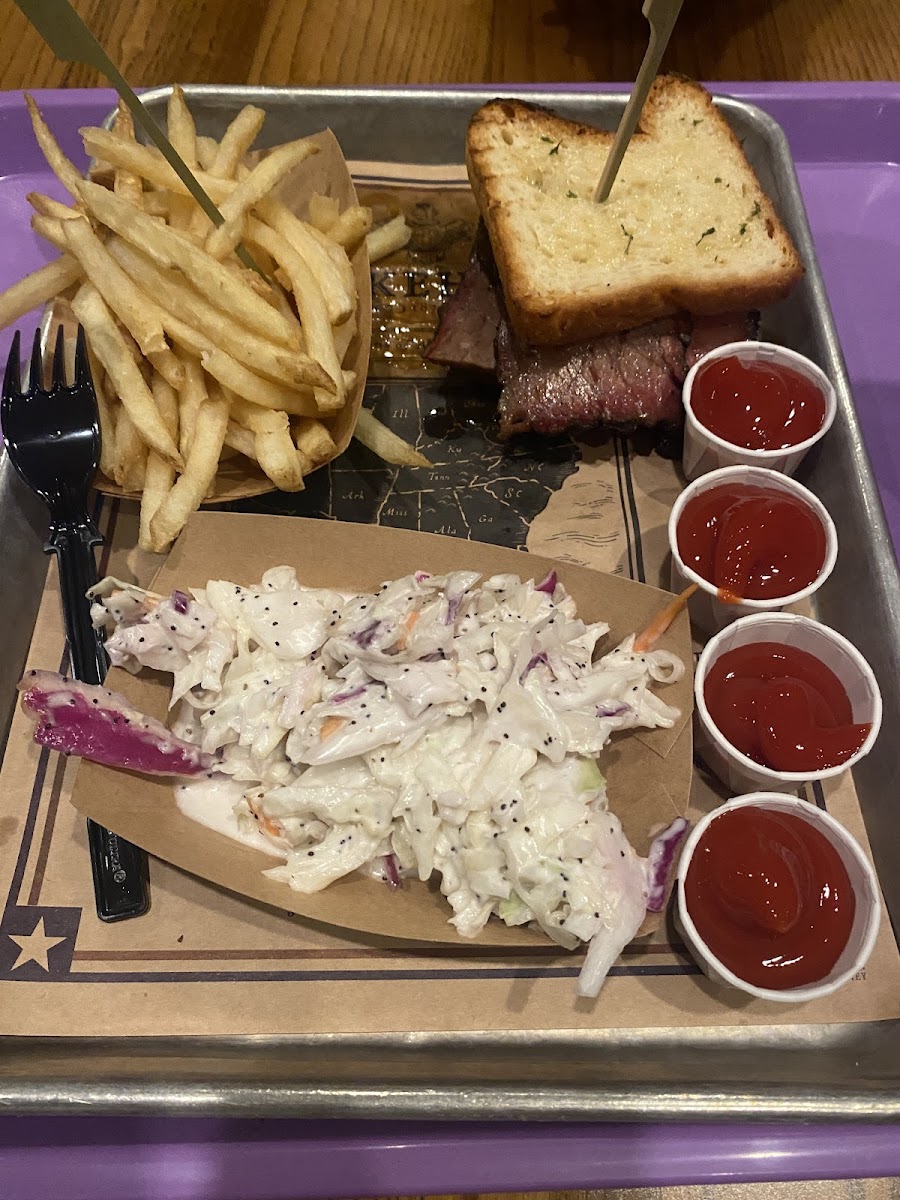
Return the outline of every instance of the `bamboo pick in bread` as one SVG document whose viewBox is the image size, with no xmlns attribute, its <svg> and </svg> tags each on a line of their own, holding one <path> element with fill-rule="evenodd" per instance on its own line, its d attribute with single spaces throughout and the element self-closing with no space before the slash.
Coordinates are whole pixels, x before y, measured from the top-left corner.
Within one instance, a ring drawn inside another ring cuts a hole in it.
<svg viewBox="0 0 900 1200">
<path fill-rule="evenodd" d="M 611 148 L 600 180 L 595 191 L 594 200 L 602 204 L 608 197 L 630 140 L 636 128 L 648 93 L 658 72 L 659 66 L 684 0 L 645 0 L 642 11 L 650 25 L 650 37 L 647 50 Z"/>
</svg>

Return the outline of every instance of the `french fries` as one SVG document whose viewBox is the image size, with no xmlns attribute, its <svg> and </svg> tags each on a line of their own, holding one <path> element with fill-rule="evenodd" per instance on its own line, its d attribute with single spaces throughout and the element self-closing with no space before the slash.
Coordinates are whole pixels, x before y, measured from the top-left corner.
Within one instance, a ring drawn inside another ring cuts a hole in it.
<svg viewBox="0 0 900 1200">
<path fill-rule="evenodd" d="M 354 433 L 355 438 L 385 461 L 399 466 L 420 467 L 428 467 L 432 465 L 428 459 L 413 447 L 378 421 L 370 411 L 364 408 L 360 408 Z"/>
<path fill-rule="evenodd" d="M 170 93 L 167 109 L 168 137 L 173 147 L 189 169 L 196 170 L 199 166 L 197 151 L 195 123 L 185 102 L 183 90 L 177 83 Z"/>
<path fill-rule="evenodd" d="M 121 169 L 114 173 L 113 190 L 131 203 L 138 207 L 143 207 L 143 186 L 139 176 L 129 171 Z M 134 141 L 134 128 L 133 119 L 130 111 L 121 99 L 118 106 L 114 129 L 116 133 L 130 140 Z"/>
<path fill-rule="evenodd" d="M 150 541 L 152 551 L 161 552 L 178 536 L 192 512 L 197 510 L 206 497 L 215 478 L 229 417 L 229 405 L 225 398 L 218 396 L 203 403 L 198 411 L 194 434 L 185 469 L 156 511 L 150 523 Z"/>
<path fill-rule="evenodd" d="M 147 455 L 143 492 L 141 500 L 139 532 L 139 546 L 146 550 L 152 550 L 151 521 L 175 483 L 175 470 L 171 463 L 160 457 L 156 451 L 150 450 Z M 161 376 L 155 375 L 151 382 L 151 390 L 163 423 L 173 440 L 177 440 L 179 408 L 175 392 Z"/>
<path fill-rule="evenodd" d="M 215 259 L 221 259 L 235 248 L 242 235 L 245 220 L 250 210 L 276 188 L 287 174 L 307 158 L 318 151 L 318 147 L 310 139 L 306 138 L 280 146 L 260 161 L 250 173 L 224 201 L 220 207 L 223 224 L 209 235 L 205 248 Z"/>
<path fill-rule="evenodd" d="M 134 339 L 145 355 L 166 350 L 167 344 L 158 312 L 119 266 L 93 231 L 85 218 L 60 223 L 70 254 L 80 262 L 86 277 L 96 288 L 101 289 L 106 302 Z"/>
<path fill-rule="evenodd" d="M 372 232 L 371 210 L 355 204 L 342 209 L 333 197 L 313 196 L 307 215 L 294 213 L 275 193 L 285 178 L 320 148 L 308 137 L 279 146 L 254 161 L 246 159 L 266 117 L 260 108 L 245 106 L 218 140 L 198 134 L 181 87 L 172 89 L 167 112 L 169 138 L 220 211 L 225 221 L 216 227 L 157 149 L 136 142 L 131 113 L 120 103 L 112 129 L 81 129 L 85 150 L 97 161 L 86 179 L 66 157 L 30 96 L 26 98 L 34 134 L 51 168 L 73 198 L 70 206 L 36 192 L 30 195 L 33 229 L 61 251 L 61 256 L 0 294 L 0 329 L 34 309 L 66 299 L 56 315 L 65 326 L 69 310 L 85 331 L 99 410 L 102 475 L 130 495 L 141 494 L 139 546 L 154 553 L 165 551 L 203 501 L 215 496 L 219 462 L 240 455 L 258 465 L 275 486 L 288 492 L 303 489 L 303 476 L 335 457 L 338 449 L 332 424 L 356 389 L 356 363 L 348 358 L 360 326 L 357 283 L 350 256 L 365 239 L 373 256 L 402 246 L 409 234 L 401 217 Z M 424 465 L 424 457 L 364 413 L 355 436 L 394 463 Z M 264 276 L 243 266 L 234 253 L 241 243 L 249 244 Z"/>
<path fill-rule="evenodd" d="M 124 337 L 99 292 L 91 283 L 84 283 L 72 302 L 73 312 L 84 329 L 91 346 L 115 388 L 130 418 L 148 449 L 153 449 L 166 461 L 180 469 L 184 465 L 173 438 L 164 425 L 155 401 L 135 363 Z"/>
<path fill-rule="evenodd" d="M 367 249 L 371 261 L 375 261 L 397 251 L 407 245 L 411 236 L 411 232 L 402 213 L 382 226 L 370 232 L 366 236 Z"/>
<path fill-rule="evenodd" d="M 68 288 L 82 277 L 80 264 L 67 253 L 60 258 L 47 264 L 17 282 L 0 295 L 0 328 L 4 328 L 14 323 L 33 309 L 46 304 Z"/>
<path fill-rule="evenodd" d="M 265 473 L 282 491 L 297 491 L 303 488 L 301 462 L 291 437 L 289 420 L 286 413 L 263 408 L 235 396 L 231 404 L 232 416 L 238 424 L 254 433 L 254 456 Z"/>
</svg>

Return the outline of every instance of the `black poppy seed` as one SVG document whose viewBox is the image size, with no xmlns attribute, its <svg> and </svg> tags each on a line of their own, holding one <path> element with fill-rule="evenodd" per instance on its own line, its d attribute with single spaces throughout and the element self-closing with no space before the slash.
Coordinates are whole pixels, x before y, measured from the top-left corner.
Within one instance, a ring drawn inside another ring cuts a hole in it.
<svg viewBox="0 0 900 1200">
<path fill-rule="evenodd" d="M 509 736 L 509 734 L 505 732 L 504 731 L 503 738 L 508 740 Z"/>
<path fill-rule="evenodd" d="M 505 811 L 507 807 L 507 803 L 503 803 L 502 805 L 501 803 L 500 809 L 501 811 Z"/>
<path fill-rule="evenodd" d="M 380 757 L 380 762 L 383 763 L 385 762 L 385 757 L 383 756 Z"/>
<path fill-rule="evenodd" d="M 484 686 L 483 685 L 480 689 L 480 690 L 482 693 L 486 693 L 487 692 L 487 688 Z"/>
<path fill-rule="evenodd" d="M 578 858 L 577 861 L 579 864 L 583 864 L 583 858 Z"/>
<path fill-rule="evenodd" d="M 274 644 L 277 647 L 281 646 L 279 641 L 275 641 Z"/>
<path fill-rule="evenodd" d="M 518 819 L 517 817 L 513 817 L 512 819 L 512 823 L 518 823 Z"/>
<path fill-rule="evenodd" d="M 206 626 L 203 624 L 200 625 L 201 630 L 205 630 Z"/>
<path fill-rule="evenodd" d="M 360 709 L 366 709 L 367 706 L 366 703 L 362 703 L 360 707 L 362 708 Z"/>
<path fill-rule="evenodd" d="M 168 651 L 172 651 L 174 647 L 170 646 L 166 648 Z"/>
<path fill-rule="evenodd" d="M 272 624 L 273 627 L 277 627 L 279 623 L 278 621 L 273 621 Z"/>
<path fill-rule="evenodd" d="M 98 705 L 99 704 L 99 700 L 96 698 L 95 697 L 92 701 L 92 702 L 94 705 Z"/>
<path fill-rule="evenodd" d="M 356 725 L 356 723 L 357 723 L 355 719 L 352 719 L 350 722 L 351 725 Z"/>
<path fill-rule="evenodd" d="M 139 638 L 139 642 L 142 643 L 146 642 L 145 641 L 145 639 L 143 636 Z"/>
<path fill-rule="evenodd" d="M 175 625 L 171 625 L 170 628 L 171 631 L 176 632 L 177 630 L 177 626 Z"/>
<path fill-rule="evenodd" d="M 530 827 L 526 826 L 524 826 L 524 830 L 526 833 L 530 833 L 531 831 Z"/>
<path fill-rule="evenodd" d="M 211 709 L 209 712 L 209 714 L 210 716 L 215 715 L 216 710 L 215 709 Z"/>
<path fill-rule="evenodd" d="M 314 856 L 314 851 L 310 850 L 312 851 L 308 851 L 308 857 L 310 857 Z"/>
</svg>

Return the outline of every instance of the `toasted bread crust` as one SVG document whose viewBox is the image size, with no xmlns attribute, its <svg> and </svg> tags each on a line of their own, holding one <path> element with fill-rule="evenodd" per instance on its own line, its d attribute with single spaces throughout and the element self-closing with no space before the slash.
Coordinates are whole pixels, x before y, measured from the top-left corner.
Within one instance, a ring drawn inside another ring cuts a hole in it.
<svg viewBox="0 0 900 1200">
<path fill-rule="evenodd" d="M 596 129 L 519 100 L 495 99 L 476 112 L 469 123 L 466 153 L 468 176 L 486 224 L 499 271 L 510 321 L 518 336 L 532 344 L 559 345 L 629 328 L 684 310 L 705 314 L 764 307 L 785 297 L 803 275 L 803 266 L 787 232 L 746 159 L 738 140 L 704 88 L 676 75 L 657 78 L 646 103 L 635 140 L 653 141 L 656 125 L 669 107 L 688 103 L 713 123 L 716 137 L 724 137 L 739 154 L 746 169 L 746 179 L 755 192 L 769 236 L 784 252 L 778 269 L 762 269 L 753 262 L 745 273 L 733 272 L 714 280 L 699 274 L 693 279 L 676 278 L 662 267 L 651 284 L 634 284 L 612 278 L 588 290 L 548 293 L 535 286 L 528 250 L 521 235 L 521 218 L 498 194 L 492 137 L 505 128 L 530 131 L 545 140 L 552 139 L 577 148 L 579 142 L 609 148 L 615 134 Z"/>
</svg>

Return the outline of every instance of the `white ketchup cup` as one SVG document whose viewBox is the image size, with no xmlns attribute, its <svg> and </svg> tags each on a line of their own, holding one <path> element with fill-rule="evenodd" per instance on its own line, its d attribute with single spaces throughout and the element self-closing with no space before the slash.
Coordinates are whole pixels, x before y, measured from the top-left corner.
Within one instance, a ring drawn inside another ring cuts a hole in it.
<svg viewBox="0 0 900 1200">
<path fill-rule="evenodd" d="M 711 981 L 738 989 L 755 997 L 783 1003 L 802 1003 L 830 996 L 864 967 L 872 952 L 880 925 L 881 907 L 878 884 L 873 868 L 858 842 L 828 813 L 799 798 L 764 792 L 737 797 L 709 813 L 695 825 L 681 853 L 676 881 L 677 901 L 674 917 L 676 926 L 692 956 Z M 810 985 L 785 989 L 762 988 L 744 981 L 721 962 L 700 935 L 692 918 L 686 898 L 685 883 L 694 852 L 712 822 L 733 809 L 748 806 L 795 815 L 808 823 L 825 836 L 840 856 L 848 874 L 855 898 L 855 914 L 847 944 L 831 971 L 822 979 Z"/>
<path fill-rule="evenodd" d="M 835 418 L 837 406 L 835 389 L 826 375 L 814 362 L 796 352 L 773 343 L 753 341 L 740 341 L 718 347 L 704 355 L 688 372 L 683 386 L 682 397 L 685 410 L 685 427 L 682 463 L 684 473 L 688 480 L 693 480 L 722 467 L 738 465 L 758 466 L 792 476 L 805 455 L 829 430 Z M 729 357 L 735 357 L 745 364 L 758 362 L 786 367 L 810 381 L 822 395 L 825 405 L 823 420 L 819 430 L 809 438 L 790 447 L 767 450 L 753 450 L 725 440 L 705 427 L 694 414 L 692 403 L 693 391 L 698 378 L 711 363 Z"/>
<path fill-rule="evenodd" d="M 670 575 L 672 592 L 679 593 L 692 583 L 698 583 L 699 589 L 689 600 L 689 612 L 696 629 L 705 635 L 714 633 L 740 618 L 754 613 L 778 611 L 810 596 L 827 580 L 835 565 L 838 547 L 836 530 L 828 511 L 813 493 L 791 478 L 778 472 L 758 467 L 731 466 L 706 474 L 692 483 L 680 493 L 671 511 L 668 524 L 668 535 L 671 554 Z M 784 493 L 802 501 L 822 525 L 825 536 L 825 557 L 822 567 L 814 580 L 804 588 L 789 595 L 772 599 L 743 599 L 737 603 L 726 603 L 719 599 L 717 587 L 702 577 L 682 559 L 678 546 L 677 533 L 679 520 L 686 506 L 694 497 L 725 484 L 745 484 Z"/>
<path fill-rule="evenodd" d="M 755 615 L 736 621 L 710 640 L 701 654 L 695 673 L 695 745 L 699 755 L 730 791 L 739 793 L 763 788 L 768 792 L 794 791 L 804 783 L 831 778 L 851 768 L 870 752 L 878 735 L 882 719 L 882 698 L 873 671 L 863 656 L 847 639 L 827 626 L 797 614 L 774 613 Z M 711 717 L 705 698 L 705 682 L 712 667 L 723 655 L 736 648 L 762 642 L 774 642 L 797 648 L 814 656 L 835 674 L 845 690 L 849 699 L 854 723 L 871 723 L 871 729 L 859 750 L 842 764 L 814 772 L 777 771 L 762 765 L 740 752 L 721 733 Z"/>
</svg>

